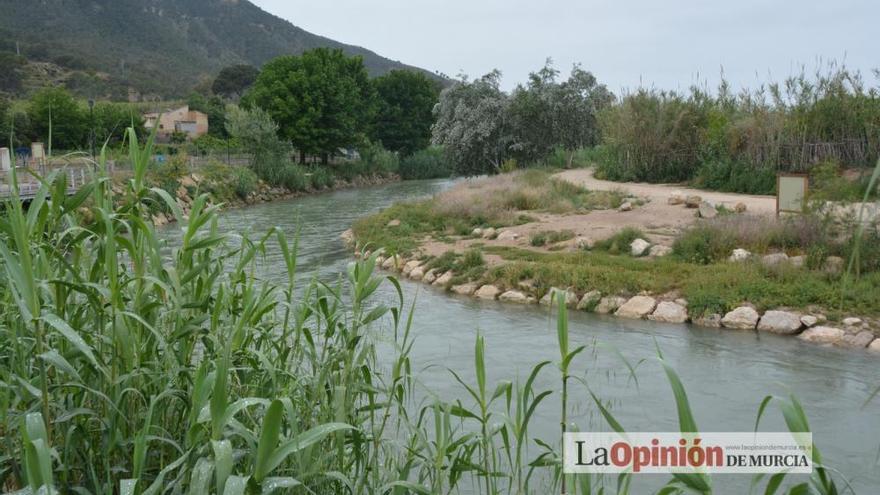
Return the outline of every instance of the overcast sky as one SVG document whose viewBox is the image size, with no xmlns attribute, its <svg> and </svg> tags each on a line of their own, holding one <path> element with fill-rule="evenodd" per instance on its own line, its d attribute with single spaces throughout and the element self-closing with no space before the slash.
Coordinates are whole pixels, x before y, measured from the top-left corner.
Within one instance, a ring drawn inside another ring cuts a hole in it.
<svg viewBox="0 0 880 495">
<path fill-rule="evenodd" d="M 577 61 L 615 91 L 644 85 L 667 89 L 683 89 L 695 83 L 717 84 L 722 67 L 726 76 L 736 87 L 781 79 L 799 70 L 803 64 L 812 72 L 822 60 L 845 61 L 848 67 L 861 70 L 873 86 L 878 82 L 870 71 L 880 65 L 880 0 L 530 0 L 251 0 L 264 9 L 308 31 L 351 44 L 360 45 L 389 58 L 453 76 L 463 72 L 473 78 L 496 68 L 502 71 L 505 88 L 512 88 L 551 57 L 564 73 Z"/>
</svg>

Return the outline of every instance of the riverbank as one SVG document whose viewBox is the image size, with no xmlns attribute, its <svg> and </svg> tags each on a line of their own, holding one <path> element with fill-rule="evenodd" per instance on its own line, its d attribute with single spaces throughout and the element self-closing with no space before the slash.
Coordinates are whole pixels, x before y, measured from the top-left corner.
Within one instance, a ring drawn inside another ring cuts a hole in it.
<svg viewBox="0 0 880 495">
<path fill-rule="evenodd" d="M 400 176 L 378 174 L 353 177 L 351 180 L 336 179 L 331 186 L 322 188 L 311 188 L 307 190 L 293 191 L 283 187 L 274 187 L 262 180 L 255 179 L 252 190 L 246 194 L 238 194 L 234 182 L 235 178 L 229 173 L 218 173 L 209 173 L 192 172 L 175 177 L 172 182 L 167 181 L 159 182 L 154 177 L 152 187 L 161 187 L 173 196 L 184 215 L 188 215 L 193 201 L 200 193 L 208 193 L 213 204 L 222 204 L 224 208 L 237 208 L 275 201 L 330 192 L 340 190 L 380 185 L 398 181 Z M 151 217 L 153 225 L 160 226 L 176 222 L 174 215 L 160 206 L 158 201 Z M 117 195 L 123 191 L 123 184 L 117 180 L 113 185 Z"/>
<path fill-rule="evenodd" d="M 464 296 L 522 304 L 549 304 L 551 293 L 560 292 L 574 309 L 667 323 L 691 323 L 711 327 L 792 335 L 806 342 L 880 351 L 880 302 L 876 296 L 880 282 L 877 272 L 863 273 L 843 290 L 840 276 L 845 264 L 842 251 L 818 256 L 786 242 L 814 227 L 773 219 L 759 213 L 734 213 L 736 206 L 711 205 L 718 220 L 702 218 L 713 214 L 675 201 L 635 195 L 626 190 L 590 191 L 546 174 L 529 171 L 527 177 L 502 176 L 467 182 L 429 200 L 399 204 L 356 223 L 345 238 L 355 250 L 383 251 L 378 260 L 385 269 L 398 271 L 407 277 Z M 720 236 L 714 232 L 743 231 L 733 242 L 744 243 L 721 258 L 690 259 L 703 252 L 691 245 L 704 233 L 709 247 Z M 660 205 L 680 212 L 678 220 L 651 211 Z M 780 243 L 762 238 L 771 236 L 789 240 Z M 747 228 L 757 232 L 749 242 Z"/>
</svg>

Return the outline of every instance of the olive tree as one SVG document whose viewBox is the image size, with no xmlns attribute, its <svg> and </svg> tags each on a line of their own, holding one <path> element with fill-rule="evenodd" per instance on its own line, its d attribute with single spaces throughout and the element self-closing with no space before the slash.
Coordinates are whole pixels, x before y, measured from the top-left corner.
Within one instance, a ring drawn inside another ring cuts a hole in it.
<svg viewBox="0 0 880 495">
<path fill-rule="evenodd" d="M 432 129 L 432 140 L 435 145 L 443 146 L 448 159 L 457 173 L 463 175 L 477 175 L 496 172 L 509 154 L 511 139 L 507 118 L 510 97 L 500 89 L 500 72 L 496 70 L 480 78 L 470 82 L 464 78 L 442 92 L 434 112 L 436 121 Z"/>
</svg>

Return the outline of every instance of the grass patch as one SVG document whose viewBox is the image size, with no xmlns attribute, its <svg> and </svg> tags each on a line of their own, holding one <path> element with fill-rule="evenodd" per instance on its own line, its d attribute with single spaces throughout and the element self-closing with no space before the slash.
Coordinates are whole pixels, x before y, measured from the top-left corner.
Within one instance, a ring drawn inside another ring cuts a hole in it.
<svg viewBox="0 0 880 495">
<path fill-rule="evenodd" d="M 596 242 L 593 249 L 600 251 L 604 251 L 612 254 L 629 253 L 631 243 L 639 238 L 645 239 L 645 234 L 638 228 L 628 227 L 623 229 L 606 239 Z"/>
<path fill-rule="evenodd" d="M 532 246 L 539 247 L 550 244 L 550 245 L 569 240 L 575 237 L 575 233 L 570 230 L 564 230 L 562 231 L 541 231 L 532 235 L 530 239 L 530 243 Z"/>
</svg>

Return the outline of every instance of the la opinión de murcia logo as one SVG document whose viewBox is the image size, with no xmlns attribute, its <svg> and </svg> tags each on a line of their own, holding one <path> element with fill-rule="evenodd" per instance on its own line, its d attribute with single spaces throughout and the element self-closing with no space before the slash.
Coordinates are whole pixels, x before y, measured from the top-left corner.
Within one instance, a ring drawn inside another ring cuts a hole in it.
<svg viewBox="0 0 880 495">
<path fill-rule="evenodd" d="M 783 432 L 762 433 L 690 433 L 668 432 L 639 432 L 622 434 L 616 433 L 566 433 L 563 447 L 564 471 L 571 474 L 584 473 L 779 473 L 812 473 L 812 434 Z"/>
</svg>

